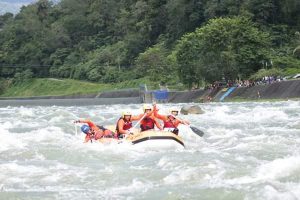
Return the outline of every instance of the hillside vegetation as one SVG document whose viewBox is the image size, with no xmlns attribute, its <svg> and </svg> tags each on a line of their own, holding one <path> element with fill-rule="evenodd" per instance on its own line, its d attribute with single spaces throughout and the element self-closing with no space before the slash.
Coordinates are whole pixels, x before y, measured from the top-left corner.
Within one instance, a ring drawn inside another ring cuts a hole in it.
<svg viewBox="0 0 300 200">
<path fill-rule="evenodd" d="M 33 4 L 23 7 L 17 15 L 9 13 L 0 16 L 0 77 L 5 78 L 14 78 L 14 84 L 19 84 L 33 78 L 64 78 L 78 80 L 91 81 L 96 83 L 115 84 L 130 80 L 139 80 L 146 77 L 153 82 L 171 85 L 182 83 L 189 88 L 222 79 L 229 80 L 246 79 L 263 68 L 267 69 L 278 68 L 283 74 L 300 73 L 300 0 L 225 0 L 221 1 L 213 0 L 62 0 L 58 3 L 54 4 L 47 0 L 40 0 Z M 88 84 L 83 91 L 90 90 Z"/>
</svg>

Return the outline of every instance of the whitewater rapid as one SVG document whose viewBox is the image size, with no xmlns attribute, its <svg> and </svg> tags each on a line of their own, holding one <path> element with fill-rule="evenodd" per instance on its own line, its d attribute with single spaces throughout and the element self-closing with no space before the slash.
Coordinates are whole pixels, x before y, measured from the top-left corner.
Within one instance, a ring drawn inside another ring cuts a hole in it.
<svg viewBox="0 0 300 200">
<path fill-rule="evenodd" d="M 103 145 L 96 143 L 83 143 L 84 134 L 76 133 L 73 121 L 79 118 L 88 118 L 102 125 L 114 124 L 119 117 L 123 108 L 129 109 L 136 114 L 141 113 L 141 105 L 97 105 L 74 107 L 76 106 L 40 106 L 0 107 L 0 199 L 107 199 L 225 199 L 300 200 L 300 101 L 288 101 L 272 103 L 221 103 L 199 104 L 206 114 L 181 116 L 206 133 L 202 139 L 185 127 L 179 127 L 186 145 L 186 149 L 150 149 L 129 145 Z M 180 107 L 185 104 L 168 104 L 159 106 L 162 113 L 175 106 Z"/>
</svg>

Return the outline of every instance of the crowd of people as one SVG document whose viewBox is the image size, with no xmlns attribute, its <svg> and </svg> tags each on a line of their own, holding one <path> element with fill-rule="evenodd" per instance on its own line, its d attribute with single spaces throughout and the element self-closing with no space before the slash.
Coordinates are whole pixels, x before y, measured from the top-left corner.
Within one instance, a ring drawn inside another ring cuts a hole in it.
<svg viewBox="0 0 300 200">
<path fill-rule="evenodd" d="M 93 122 L 89 120 L 77 120 L 73 123 L 82 123 L 81 131 L 86 134 L 85 141 L 83 142 L 87 142 L 103 138 L 107 138 L 122 139 L 129 135 L 133 134 L 133 128 L 136 128 L 133 125 L 133 121 L 137 121 L 136 125 L 140 125 L 140 130 L 141 132 L 155 129 L 155 127 L 160 130 L 168 131 L 178 135 L 179 130 L 178 129 L 178 125 L 181 124 L 189 125 L 189 122 L 178 118 L 179 110 L 176 108 L 172 108 L 167 115 L 163 115 L 158 113 L 158 109 L 155 103 L 153 107 L 149 105 L 143 105 L 143 113 L 134 116 L 131 112 L 127 111 L 122 112 L 122 116 L 118 120 L 114 131 L 108 129 L 103 126 L 97 125 Z M 163 125 L 159 122 L 162 121 Z"/>
<path fill-rule="evenodd" d="M 216 88 L 223 87 L 252 87 L 258 85 L 263 85 L 272 84 L 278 82 L 280 82 L 286 80 L 282 77 L 272 76 L 266 76 L 262 78 L 262 79 L 254 81 L 255 80 L 238 80 L 232 81 L 234 80 L 222 81 L 215 81 L 213 84 L 207 85 L 205 89 L 209 89 L 212 90 Z"/>
<path fill-rule="evenodd" d="M 249 80 L 240 81 L 236 81 L 231 87 L 233 86 L 234 87 L 250 87 L 258 85 L 263 85 L 272 84 L 278 82 L 280 82 L 284 80 L 282 77 L 270 76 L 266 76 L 264 77 L 260 80 L 255 81 Z"/>
<path fill-rule="evenodd" d="M 240 87 L 251 87 L 259 85 L 265 85 L 272 84 L 278 82 L 285 81 L 286 79 L 280 76 L 266 76 L 262 78 L 262 79 L 254 81 L 252 80 L 234 80 L 236 81 L 229 80 L 225 82 L 226 81 L 216 81 L 212 84 L 208 85 L 203 89 L 208 90 L 209 90 L 210 93 L 206 97 L 205 101 L 207 102 L 211 102 L 213 98 L 212 96 L 214 96 L 214 92 L 218 92 L 219 90 L 217 89 L 221 88 Z M 257 96 L 260 98 L 260 94 L 258 90 Z"/>
</svg>

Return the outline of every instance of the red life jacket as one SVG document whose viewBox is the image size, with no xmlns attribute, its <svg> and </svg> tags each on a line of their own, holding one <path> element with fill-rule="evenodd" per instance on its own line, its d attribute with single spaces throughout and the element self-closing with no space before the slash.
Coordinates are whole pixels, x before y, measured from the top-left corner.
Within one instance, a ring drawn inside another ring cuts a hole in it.
<svg viewBox="0 0 300 200">
<path fill-rule="evenodd" d="M 123 130 L 130 130 L 128 129 L 132 128 L 132 123 L 129 119 L 129 121 L 124 120 L 126 119 L 120 118 L 119 119 L 117 123 L 116 130 L 118 135 L 120 135 L 119 130 L 118 124 L 121 119 L 123 119 L 124 123 L 123 128 Z"/>
<path fill-rule="evenodd" d="M 142 131 L 151 130 L 149 129 L 154 129 L 155 122 L 152 118 L 148 117 L 145 117 L 142 121 L 140 127 Z"/>
<path fill-rule="evenodd" d="M 124 120 L 123 130 L 130 130 L 128 129 L 132 128 L 132 122 L 130 121 L 126 121 Z"/>
<path fill-rule="evenodd" d="M 176 126 L 174 124 L 173 120 L 169 118 L 171 117 L 169 116 L 168 115 L 168 120 L 164 121 L 164 127 L 162 128 L 176 128 Z"/>
</svg>

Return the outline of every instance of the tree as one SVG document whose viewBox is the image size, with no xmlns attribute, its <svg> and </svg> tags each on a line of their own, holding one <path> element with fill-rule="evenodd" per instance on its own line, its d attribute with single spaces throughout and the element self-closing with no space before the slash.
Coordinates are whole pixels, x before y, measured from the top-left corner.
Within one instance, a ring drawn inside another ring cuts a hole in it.
<svg viewBox="0 0 300 200">
<path fill-rule="evenodd" d="M 277 68 L 272 68 L 267 70 L 265 69 L 261 69 L 254 74 L 250 76 L 250 79 L 253 80 L 258 80 L 264 78 L 262 77 L 271 76 L 280 76 L 284 75 L 284 73 L 281 69 Z"/>
<path fill-rule="evenodd" d="M 0 29 L 6 24 L 10 22 L 13 18 L 13 14 L 11 13 L 4 13 L 6 14 L 0 15 Z"/>
<path fill-rule="evenodd" d="M 299 58 L 300 58 L 300 34 L 299 32 L 296 32 L 295 34 L 297 38 L 297 43 L 299 46 L 298 46 L 293 50 L 293 54 Z"/>
<path fill-rule="evenodd" d="M 274 66 L 282 68 L 297 68 L 300 56 L 299 45 L 294 37 L 294 33 L 300 30 L 300 0 L 146 0 L 61 0 L 54 4 L 49 0 L 40 0 L 21 8 L 20 12 L 15 15 L 8 13 L 0 16 L 0 66 L 9 66 L 0 70 L 0 75 L 4 77 L 13 77 L 15 73 L 20 72 L 25 69 L 31 69 L 34 77 L 44 76 L 65 77 L 103 82 L 124 80 L 124 77 L 135 78 L 145 76 L 142 72 L 146 70 L 152 81 L 177 81 L 179 76 L 174 73 L 177 68 L 182 81 L 191 87 L 194 84 L 200 85 L 203 80 L 210 81 L 223 78 L 232 79 L 237 76 L 247 77 L 261 68 L 263 62 L 273 63 Z M 269 32 L 272 43 L 270 47 L 269 36 L 264 32 Z M 11 66 L 21 66 L 14 69 Z"/>
<path fill-rule="evenodd" d="M 191 32 L 193 31 L 198 27 L 205 21 L 204 16 L 204 1 L 202 0 L 168 0 L 166 6 L 167 18 L 166 27 L 166 31 L 167 43 L 168 45 L 172 44 L 181 37 L 187 32 Z"/>
<path fill-rule="evenodd" d="M 139 77 L 144 77 L 145 75 L 150 77 L 150 80 L 164 82 L 164 83 L 169 82 L 173 79 L 176 79 L 176 69 L 174 66 L 174 62 L 172 62 L 171 56 L 168 56 L 169 53 L 165 47 L 164 44 L 158 44 L 154 46 L 149 48 L 145 51 L 146 52 L 140 54 L 136 60 L 135 63 L 136 68 L 136 72 Z"/>
<path fill-rule="evenodd" d="M 224 78 L 227 80 L 236 78 L 240 76 L 246 77 L 261 68 L 260 63 L 263 60 L 268 59 L 268 50 L 270 46 L 270 36 L 266 33 L 259 30 L 253 22 L 246 18 L 240 17 L 234 17 L 232 18 L 220 18 L 210 20 L 206 26 L 199 28 L 194 32 L 186 35 L 181 39 L 177 47 L 177 59 L 179 66 L 179 75 L 182 81 L 190 87 L 194 84 L 198 84 L 203 80 L 210 82 Z"/>
</svg>

